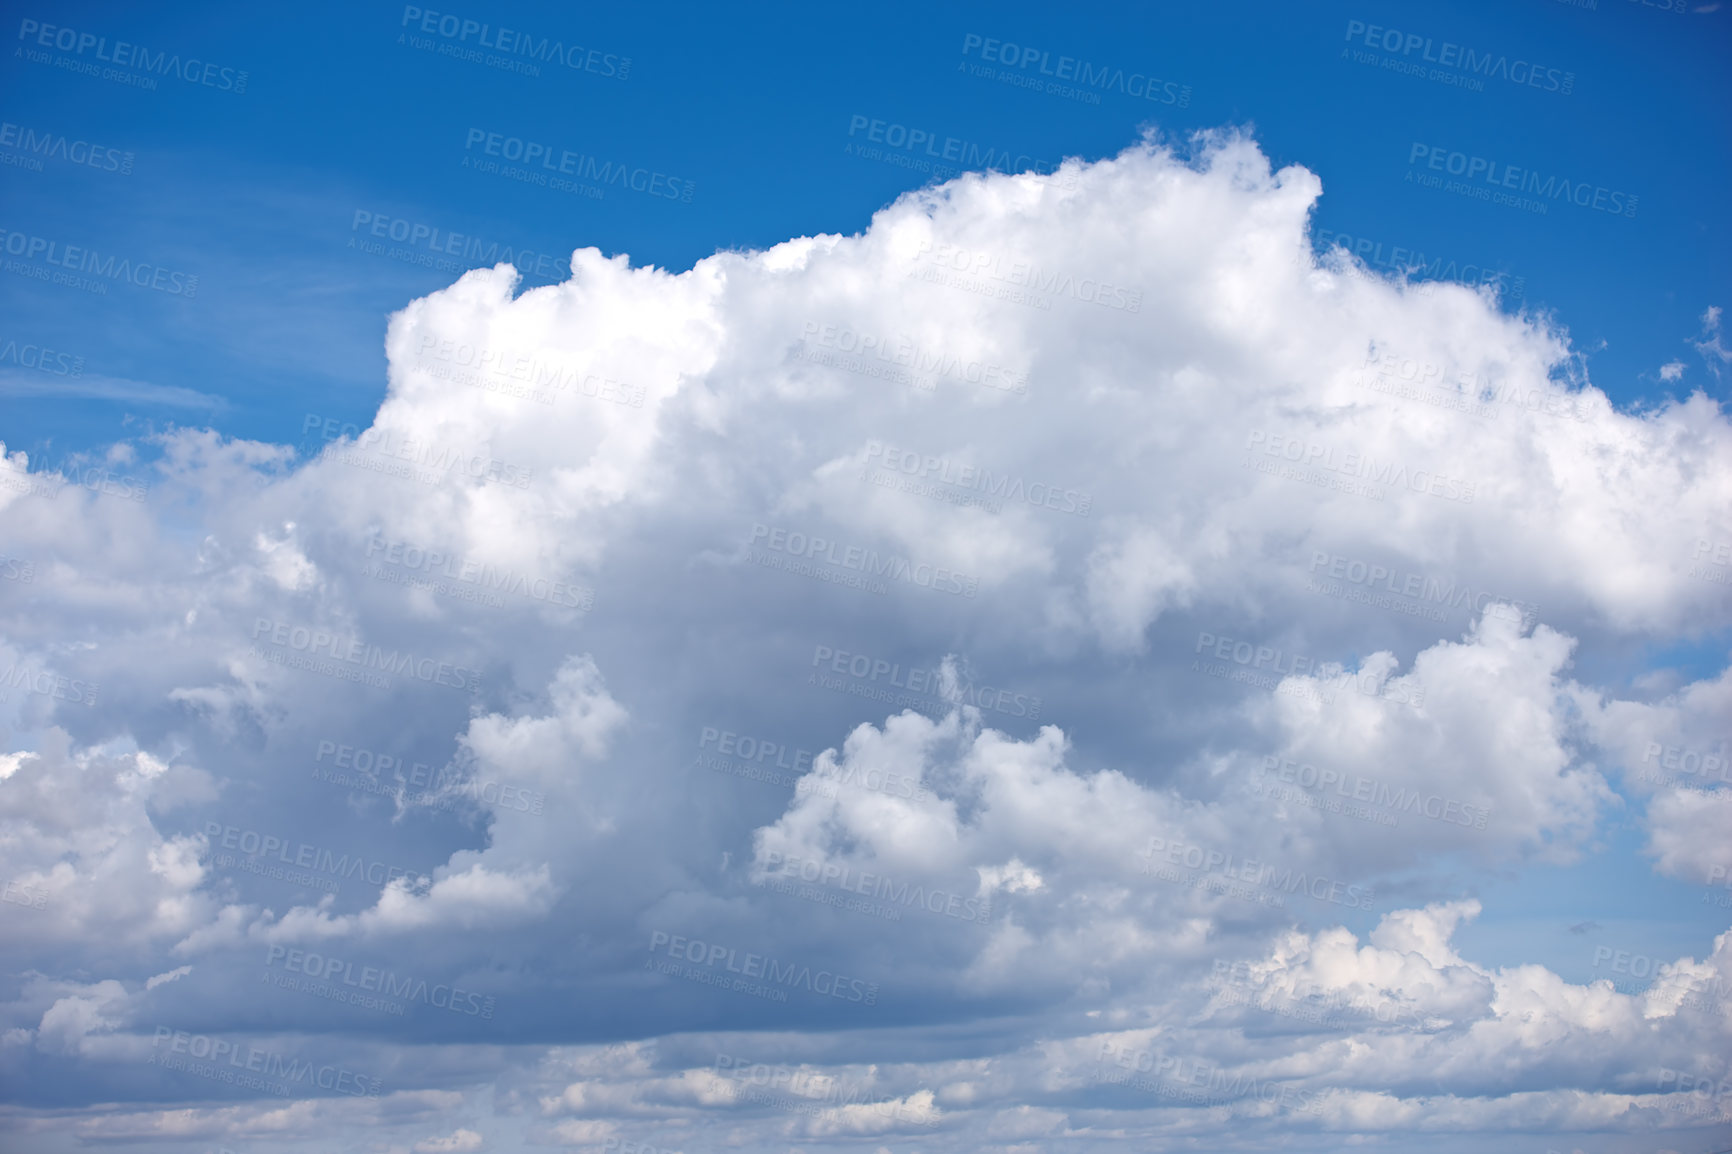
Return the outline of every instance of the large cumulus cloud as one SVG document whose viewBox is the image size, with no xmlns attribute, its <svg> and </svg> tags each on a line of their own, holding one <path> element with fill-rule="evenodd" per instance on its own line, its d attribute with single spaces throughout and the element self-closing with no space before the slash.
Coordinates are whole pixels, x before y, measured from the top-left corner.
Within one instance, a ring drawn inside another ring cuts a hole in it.
<svg viewBox="0 0 1732 1154">
<path fill-rule="evenodd" d="M 1184 1135 L 1669 1129 L 1724 1115 L 1672 1108 L 1689 1079 L 1726 1075 L 1725 919 L 1644 994 L 1571 983 L 1543 964 L 1483 965 L 1457 940 L 1485 871 L 1578 863 L 1629 806 L 1649 830 L 1647 870 L 1703 884 L 1725 876 L 1721 782 L 1639 777 L 1655 746 L 1724 758 L 1725 676 L 1644 682 L 1643 651 L 1726 628 L 1732 604 L 1691 566 L 1701 543 L 1732 539 L 1732 425 L 1702 394 L 1630 413 L 1609 404 L 1561 327 L 1460 285 L 1419 293 L 1307 246 L 1320 178 L 1228 133 L 1176 150 L 1152 140 L 1055 176 L 975 174 L 900 198 L 855 235 L 806 237 L 671 272 L 580 249 L 565 283 L 521 291 L 513 268 L 479 269 L 391 317 L 387 398 L 366 430 L 308 413 L 296 449 L 177 429 L 112 449 L 102 467 L 150 488 L 48 483 L 17 453 L 0 462 L 0 526 L 35 576 L 1 589 L 11 750 L 0 764 L 0 857 L 23 900 L 0 905 L 12 957 L 5 1060 L 14 1071 L 76 1068 L 84 1103 L 132 1104 L 81 1123 L 89 1140 L 315 1139 L 367 1124 L 407 1149 L 470 1150 L 521 1138 L 580 1146 L 660 1133 L 689 1147 L 713 1123 L 730 1143 L 904 1141 L 954 1148 Z M 243 1092 L 164 1083 L 141 1061 L 162 1025 L 244 1040 L 288 1031 L 389 1070 L 390 1095 L 354 1103 L 309 1091 L 286 1109 Z M 290 952 L 346 975 L 380 969 L 487 996 L 498 1014 L 373 1013 L 277 983 Z M 674 939 L 738 955 L 873 982 L 870 1007 L 800 987 L 784 999 L 731 996 L 659 969 Z M 274 872 L 220 856 L 248 834 L 310 848 L 312 866 Z M 734 1058 L 813 1075 L 756 1095 Z M 1181 1070 L 1208 1094 L 1168 1093 Z"/>
</svg>

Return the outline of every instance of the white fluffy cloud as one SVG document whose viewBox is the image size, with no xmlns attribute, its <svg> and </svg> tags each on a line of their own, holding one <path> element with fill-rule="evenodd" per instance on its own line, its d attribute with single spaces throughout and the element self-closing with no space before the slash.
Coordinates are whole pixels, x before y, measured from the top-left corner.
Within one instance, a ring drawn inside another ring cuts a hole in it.
<svg viewBox="0 0 1732 1154">
<path fill-rule="evenodd" d="M 1724 585 L 1701 575 L 1702 544 L 1732 539 L 1732 425 L 1705 396 L 1620 413 L 1591 384 L 1564 331 L 1460 286 L 1420 295 L 1305 247 L 1318 176 L 1271 166 L 1249 139 L 1215 136 L 1187 159 L 1149 142 L 1053 178 L 976 174 L 898 200 L 857 235 L 808 237 L 670 272 L 578 250 L 566 283 L 519 292 L 511 268 L 475 271 L 391 318 L 388 396 L 368 430 L 308 419 L 316 457 L 185 429 L 113 451 L 113 466 L 151 476 L 150 499 L 45 484 L 16 453 L 0 464 L 0 528 L 35 578 L 0 591 L 10 751 L 0 763 L 0 855 L 13 896 L 0 910 L 20 986 L 0 1058 L 35 1085 L 69 1062 L 97 1100 L 151 1103 L 80 1122 L 90 1142 L 326 1134 L 367 1123 L 403 1150 L 479 1150 L 511 1133 L 562 1145 L 786 1142 L 1025 1148 L 1072 1137 L 1136 1144 L 1320 1126 L 1335 1134 L 1668 1129 L 1704 1120 L 1681 1090 L 1728 1073 L 1724 917 L 1648 992 L 1573 983 L 1546 963 L 1487 966 L 1458 941 L 1489 870 L 1564 869 L 1594 854 L 1626 803 L 1646 826 L 1653 871 L 1697 884 L 1725 877 L 1725 766 L 1728 677 L 1656 674 L 1634 654 L 1732 625 Z M 239 1039 L 284 1026 L 391 1058 L 391 1095 L 196 1105 L 133 1054 L 160 1022 Z M 878 983 L 872 1011 L 821 996 L 730 997 L 710 956 L 658 972 L 655 932 Z M 413 1000 L 402 1018 L 281 983 L 287 950 L 339 983 L 373 970 L 498 997 L 487 1021 Z M 791 1072 L 760 1088 L 718 1055 Z"/>
</svg>

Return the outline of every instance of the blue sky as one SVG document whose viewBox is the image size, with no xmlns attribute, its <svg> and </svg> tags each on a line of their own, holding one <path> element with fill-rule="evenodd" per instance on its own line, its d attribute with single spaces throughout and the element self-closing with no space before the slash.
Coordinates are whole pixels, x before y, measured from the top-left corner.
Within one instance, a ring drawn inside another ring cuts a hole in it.
<svg viewBox="0 0 1732 1154">
<path fill-rule="evenodd" d="M 1592 381 L 1624 405 L 1664 395 L 1658 365 L 1685 358 L 1728 264 L 1719 193 L 1727 185 L 1725 16 L 1606 0 L 1593 10 L 1557 3 L 1439 6 L 1418 12 L 1379 3 L 1078 9 L 1025 5 L 724 12 L 707 5 L 649 5 L 582 12 L 514 4 L 486 22 L 631 58 L 627 79 L 551 66 L 536 78 L 430 54 L 398 39 L 448 42 L 396 7 L 316 6 L 246 13 L 186 5 L 151 17 L 122 8 L 70 5 L 33 20 L 209 59 L 249 75 L 244 95 L 180 82 L 147 93 L 17 58 L 18 35 L 5 81 L 8 118 L 18 124 L 135 153 L 129 177 L 50 162 L 42 173 L 8 172 L 9 228 L 127 252 L 201 277 L 195 301 L 115 287 L 105 299 L 7 277 L 4 304 L 15 325 L 84 356 L 87 372 L 221 397 L 213 426 L 233 435 L 291 441 L 305 412 L 366 417 L 383 394 L 378 352 L 385 313 L 441 283 L 439 274 L 346 249 L 358 210 L 555 255 L 584 244 L 677 271 L 720 249 L 765 247 L 791 235 L 858 232 L 875 210 L 924 177 L 843 153 L 856 115 L 1049 159 L 1113 155 L 1150 125 L 1176 141 L 1203 127 L 1249 126 L 1277 165 L 1302 163 L 1325 178 L 1317 228 L 1522 280 L 1526 306 L 1554 312 L 1586 355 Z M 616 191 L 601 202 L 478 176 L 460 168 L 470 128 L 552 143 L 677 176 L 696 185 L 690 204 Z M 1635 219 L 1556 203 L 1544 217 L 1404 183 L 1415 142 L 1637 195 Z M 1187 107 L 1105 93 L 1097 106 L 1013 88 L 959 71 L 970 34 L 1112 68 L 1147 72 L 1190 88 Z M 1445 42 L 1574 75 L 1569 95 L 1492 77 L 1478 93 L 1345 59 L 1353 23 Z M 127 417 L 159 424 L 193 418 L 186 408 L 32 398 L 13 405 L 12 444 L 86 448 L 120 434 Z M 1697 368 L 1689 382 L 1724 396 Z M 276 318 L 263 334 L 257 309 Z"/>
<path fill-rule="evenodd" d="M 1355 0 L 1302 5 L 537 6 L 17 7 L 0 80 L 0 821 L 0 1144 L 36 1152 L 112 1144 L 215 1151 L 807 1150 L 1429 1149 L 1714 1151 L 1732 1143 L 1728 822 L 1732 822 L 1732 423 L 1725 417 L 1731 8 L 1700 0 L 1405 5 Z M 485 1016 L 417 1000 L 383 1011 L 292 986 L 310 956 L 493 999 Z M 380 1079 L 377 1096 L 317 1084 L 239 1085 L 187 1065 L 195 1036 Z M 717 987 L 737 954 L 847 977 L 822 990 Z M 852 1086 L 765 1099 L 732 1072 L 737 1056 Z M 1168 1055 L 1168 1082 L 1109 1087 L 1110 1055 Z M 858 903 L 862 875 L 974 908 Z M 424 781 L 364 772 L 352 751 L 429 768 Z M 1351 1016 L 1387 1002 L 1400 1023 L 1296 1016 L 1299 1002 Z M 1231 962 L 1258 973 L 1250 1008 L 1221 983 Z M 1624 966 L 1631 955 L 1668 967 L 1654 992 Z M 1188 1068 L 1214 1105 L 1175 1097 Z"/>
</svg>

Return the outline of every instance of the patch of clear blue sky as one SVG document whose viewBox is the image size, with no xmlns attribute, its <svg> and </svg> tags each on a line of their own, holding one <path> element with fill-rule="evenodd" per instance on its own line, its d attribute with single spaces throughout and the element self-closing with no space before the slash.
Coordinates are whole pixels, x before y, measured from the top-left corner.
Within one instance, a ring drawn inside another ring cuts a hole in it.
<svg viewBox="0 0 1732 1154">
<path fill-rule="evenodd" d="M 1707 306 L 1732 304 L 1726 234 L 1732 9 L 1668 11 L 1665 0 L 1599 0 L 1592 8 L 1552 0 L 1414 5 L 1348 2 L 1120 5 L 878 3 L 870 5 L 297 4 L 293 6 L 8 4 L 0 120 L 131 154 L 130 174 L 58 159 L 0 166 L 5 230 L 199 277 L 196 297 L 110 282 L 105 295 L 44 283 L 11 267 L 0 279 L 0 338 L 81 356 L 83 376 L 152 387 L 88 389 L 50 373 L 51 390 L 3 383 L 31 371 L 0 363 L 7 447 L 78 451 L 171 423 L 211 424 L 229 435 L 299 444 L 306 413 L 365 424 L 384 393 L 384 318 L 455 275 L 349 247 L 358 211 L 547 255 L 555 279 L 576 246 L 681 270 L 718 249 L 765 247 L 793 235 L 860 231 L 874 211 L 929 174 L 846 151 L 861 116 L 1015 155 L 1099 158 L 1131 144 L 1148 125 L 1177 140 L 1202 127 L 1248 126 L 1277 165 L 1304 163 L 1324 179 L 1316 228 L 1367 240 L 1387 267 L 1399 250 L 1520 278 L 1521 304 L 1554 313 L 1589 357 L 1592 380 L 1624 405 L 1699 386 L 1726 395 L 1689 343 Z M 607 185 L 600 200 L 462 167 L 472 130 L 537 142 L 691 183 L 691 201 Z M 1406 180 L 1431 171 L 1415 144 L 1486 160 L 1639 198 L 1634 218 L 1553 200 L 1542 215 Z M 39 45 L 46 25 L 164 55 L 218 66 L 194 81 L 159 74 L 156 92 L 66 68 L 62 60 L 110 68 L 80 39 L 71 52 Z M 1000 81 L 1000 71 L 1039 81 L 1064 58 L 1161 81 L 1156 101 L 1109 89 L 1096 105 Z M 504 57 L 503 29 L 561 43 L 583 68 L 542 60 L 538 77 L 438 53 L 455 46 Z M 1448 44 L 1509 62 L 1478 91 L 1429 77 Z M 1018 70 L 996 61 L 974 76 L 986 40 L 1017 45 Z M 1506 79 L 1518 61 L 1538 68 L 1538 85 Z M 223 69 L 247 72 L 245 93 L 225 91 Z M 1675 359 L 1687 366 L 1681 381 L 1661 381 L 1658 367 Z"/>
</svg>

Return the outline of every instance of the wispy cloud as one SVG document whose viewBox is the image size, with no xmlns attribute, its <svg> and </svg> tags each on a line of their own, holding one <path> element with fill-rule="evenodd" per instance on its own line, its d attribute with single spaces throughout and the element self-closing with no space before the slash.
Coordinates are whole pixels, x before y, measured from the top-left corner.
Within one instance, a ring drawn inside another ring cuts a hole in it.
<svg viewBox="0 0 1732 1154">
<path fill-rule="evenodd" d="M 226 410 L 229 404 L 224 398 L 181 386 L 170 386 L 116 377 L 86 375 L 75 377 L 50 376 L 13 370 L 0 373 L 0 395 L 15 397 L 48 397 L 105 400 L 134 404 L 218 412 Z"/>
</svg>

